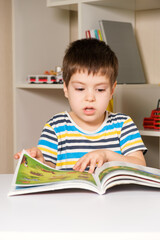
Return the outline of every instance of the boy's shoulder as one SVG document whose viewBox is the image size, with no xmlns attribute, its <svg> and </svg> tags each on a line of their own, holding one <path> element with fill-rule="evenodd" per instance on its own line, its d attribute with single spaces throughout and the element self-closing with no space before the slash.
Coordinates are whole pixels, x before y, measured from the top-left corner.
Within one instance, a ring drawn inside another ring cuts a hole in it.
<svg viewBox="0 0 160 240">
<path fill-rule="evenodd" d="M 67 123 L 71 123 L 70 122 L 67 112 L 60 112 L 62 113 L 58 113 L 53 116 L 47 123 L 51 126 L 63 124 Z"/>
<path fill-rule="evenodd" d="M 131 118 L 127 115 L 122 113 L 118 113 L 108 112 L 108 122 L 120 122 L 118 121 L 122 122 L 123 120 L 123 122 Z"/>
</svg>

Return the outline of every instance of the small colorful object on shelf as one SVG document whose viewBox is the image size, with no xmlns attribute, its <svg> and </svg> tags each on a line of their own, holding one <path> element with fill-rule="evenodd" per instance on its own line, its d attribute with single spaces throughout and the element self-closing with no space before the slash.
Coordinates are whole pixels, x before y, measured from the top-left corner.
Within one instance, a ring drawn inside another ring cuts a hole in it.
<svg viewBox="0 0 160 240">
<path fill-rule="evenodd" d="M 44 71 L 46 72 L 42 75 L 28 75 L 28 79 L 27 77 L 28 83 L 43 84 L 41 83 L 52 84 L 63 84 L 63 80 L 62 71 L 61 67 L 56 67 L 56 69 L 54 72 L 53 70 L 49 71 Z"/>
<path fill-rule="evenodd" d="M 157 104 L 157 108 L 153 110 L 152 109 L 151 115 L 148 119 L 148 117 L 144 118 L 143 123 L 143 127 L 146 128 L 151 129 L 160 130 L 160 99 L 159 99 Z"/>
</svg>

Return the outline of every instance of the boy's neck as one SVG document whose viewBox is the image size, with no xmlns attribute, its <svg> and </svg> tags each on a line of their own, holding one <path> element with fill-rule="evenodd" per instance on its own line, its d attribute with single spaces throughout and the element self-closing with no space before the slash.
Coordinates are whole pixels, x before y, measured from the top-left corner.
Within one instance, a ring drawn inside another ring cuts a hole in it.
<svg viewBox="0 0 160 240">
<path fill-rule="evenodd" d="M 100 128 L 104 121 L 106 117 L 106 111 L 104 114 L 101 118 L 94 122 L 88 121 L 84 121 L 79 119 L 74 112 L 68 112 L 68 113 L 70 116 L 73 122 L 79 127 L 83 130 L 85 131 L 92 132 L 96 131 L 99 127 Z"/>
</svg>

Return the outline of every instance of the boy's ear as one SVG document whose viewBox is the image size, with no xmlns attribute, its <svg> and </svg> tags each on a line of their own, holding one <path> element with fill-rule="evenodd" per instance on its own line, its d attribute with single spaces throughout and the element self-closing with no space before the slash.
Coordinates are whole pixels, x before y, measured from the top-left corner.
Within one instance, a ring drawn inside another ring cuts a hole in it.
<svg viewBox="0 0 160 240">
<path fill-rule="evenodd" d="M 63 88 L 64 94 L 67 99 L 68 97 L 68 90 L 66 85 L 64 81 Z"/>
<path fill-rule="evenodd" d="M 111 100 L 115 91 L 116 86 L 117 84 L 117 80 L 113 85 L 111 91 L 110 100 Z"/>
</svg>

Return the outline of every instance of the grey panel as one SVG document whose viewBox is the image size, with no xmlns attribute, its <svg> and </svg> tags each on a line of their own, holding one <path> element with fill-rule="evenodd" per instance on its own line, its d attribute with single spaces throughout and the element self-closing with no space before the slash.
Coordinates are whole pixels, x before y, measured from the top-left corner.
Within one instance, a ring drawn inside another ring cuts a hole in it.
<svg viewBox="0 0 160 240">
<path fill-rule="evenodd" d="M 102 33 L 103 39 L 111 48 L 116 54 L 118 58 L 119 62 L 119 74 L 117 80 L 117 82 L 122 84 L 124 83 L 133 84 L 140 83 L 144 83 L 146 82 L 142 65 L 136 41 L 134 34 L 133 28 L 131 23 L 101 20 L 100 22 L 99 20 L 100 28 Z"/>
</svg>

